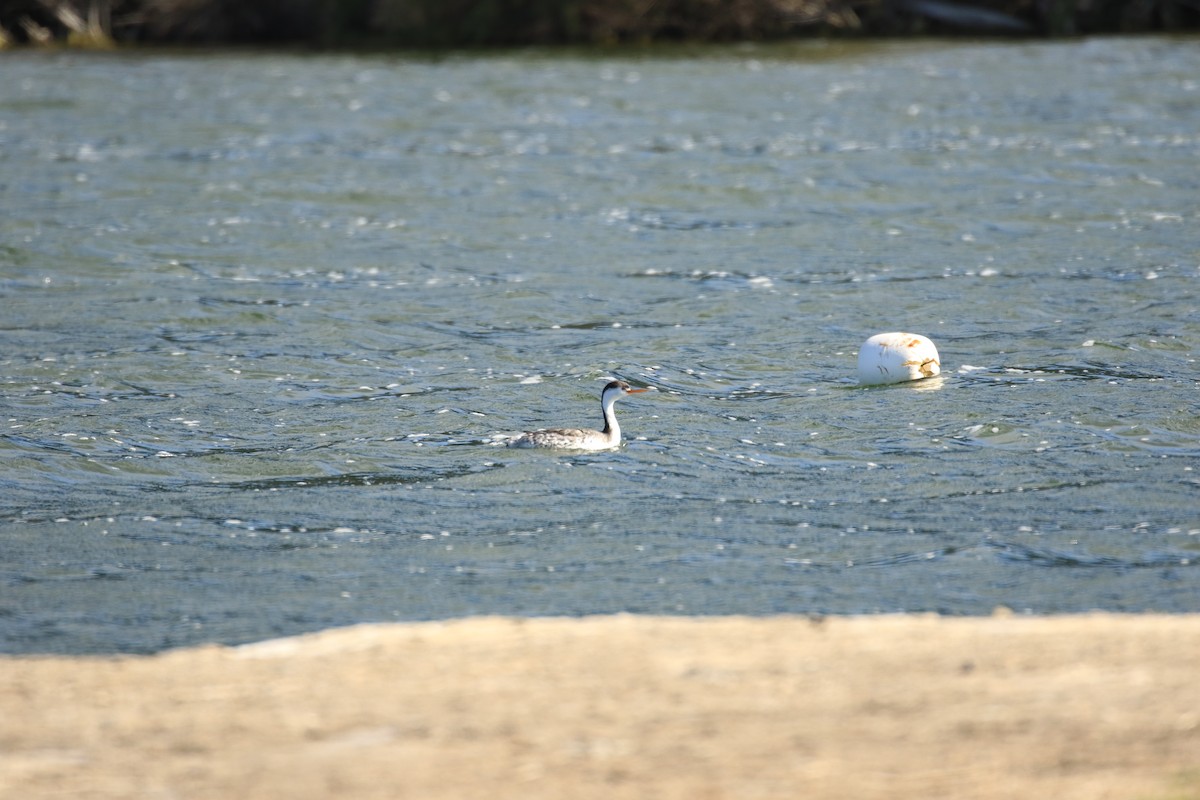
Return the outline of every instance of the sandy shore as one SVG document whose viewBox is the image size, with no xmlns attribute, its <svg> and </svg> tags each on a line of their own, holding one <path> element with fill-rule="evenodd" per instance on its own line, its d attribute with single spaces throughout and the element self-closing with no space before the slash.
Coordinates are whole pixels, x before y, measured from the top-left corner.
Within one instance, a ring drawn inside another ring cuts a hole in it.
<svg viewBox="0 0 1200 800">
<path fill-rule="evenodd" d="M 362 626 L 235 648 L 211 646 L 140 658 L 0 658 L 0 796 L 7 798 L 639 798 L 1124 798 L 1174 800 L 1200 797 L 1200 617 L 1089 615 L 1057 618 L 909 616 L 829 619 L 601 617 L 579 620 L 482 618 L 440 623 Z"/>
</svg>

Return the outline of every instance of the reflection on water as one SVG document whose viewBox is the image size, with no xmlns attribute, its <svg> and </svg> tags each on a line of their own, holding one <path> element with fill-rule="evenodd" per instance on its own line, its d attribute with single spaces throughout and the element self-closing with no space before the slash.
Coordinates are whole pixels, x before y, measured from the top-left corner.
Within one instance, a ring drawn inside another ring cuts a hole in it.
<svg viewBox="0 0 1200 800">
<path fill-rule="evenodd" d="M 1195 205 L 1200 116 L 1197 49 L 1185 40 L 1128 39 L 1049 44 L 900 44 L 829 51 L 821 45 L 719 50 L 691 59 L 518 55 L 424 61 L 381 57 L 8 55 L 0 95 L 0 288 L 4 307 L 0 376 L 5 426 L 0 436 L 0 649 L 6 652 L 149 651 L 201 641 L 239 642 L 353 622 L 482 614 L 990 612 L 997 604 L 1039 613 L 1093 609 L 1197 611 L 1200 540 Z M 620 409 L 627 445 L 614 453 L 550 454 L 493 447 L 496 435 L 546 425 L 595 425 L 597 388 L 611 375 L 660 389 Z M 860 389 L 853 384 L 858 344 L 887 329 L 925 333 L 939 345 L 944 375 L 917 385 Z"/>
</svg>

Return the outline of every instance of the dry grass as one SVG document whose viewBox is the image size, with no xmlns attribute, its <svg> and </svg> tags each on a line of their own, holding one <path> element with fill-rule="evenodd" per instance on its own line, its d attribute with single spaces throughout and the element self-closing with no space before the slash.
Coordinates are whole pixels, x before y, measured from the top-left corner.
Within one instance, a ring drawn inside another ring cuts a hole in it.
<svg viewBox="0 0 1200 800">
<path fill-rule="evenodd" d="M 1196 800 L 1200 793 L 1200 684 L 1200 616 L 1098 615 L 1053 618 L 903 616 L 843 619 L 610 617 L 528 620 L 489 618 L 394 626 L 364 626 L 234 648 L 204 647 L 134 658 L 0 658 L 0 795 L 25 798 L 330 798 L 630 798 L 862 798 L 1120 800 Z"/>
</svg>

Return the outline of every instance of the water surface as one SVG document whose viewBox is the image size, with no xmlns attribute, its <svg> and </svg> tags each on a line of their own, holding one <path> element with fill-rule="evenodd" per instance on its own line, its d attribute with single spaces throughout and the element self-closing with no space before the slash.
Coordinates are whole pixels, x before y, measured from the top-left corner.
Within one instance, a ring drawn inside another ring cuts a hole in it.
<svg viewBox="0 0 1200 800">
<path fill-rule="evenodd" d="M 2 652 L 145 652 L 206 641 L 236 643 L 356 622 L 495 615 L 949 612 L 1200 611 L 1200 403 L 1197 392 L 1200 152 L 1200 52 L 1194 40 L 1158 38 L 1019 44 L 804 45 L 710 50 L 684 58 L 523 54 L 417 59 L 377 56 L 4 54 L 0 68 L 0 643 Z M 493 447 L 493 435 L 537 426 L 598 424 L 598 391 L 610 376 L 657 388 L 618 405 L 628 444 L 616 453 L 550 454 Z M 945 375 L 910 387 L 855 388 L 855 350 L 871 334 L 889 329 L 922 332 L 939 344 Z"/>
</svg>

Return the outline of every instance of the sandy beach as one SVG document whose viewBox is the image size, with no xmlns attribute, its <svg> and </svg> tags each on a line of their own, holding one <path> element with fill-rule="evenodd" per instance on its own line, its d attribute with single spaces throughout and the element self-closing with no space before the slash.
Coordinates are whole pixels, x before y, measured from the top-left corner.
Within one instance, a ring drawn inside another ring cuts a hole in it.
<svg viewBox="0 0 1200 800">
<path fill-rule="evenodd" d="M 13 657 L 0 658 L 0 796 L 7 798 L 792 798 L 1125 798 L 1171 800 L 1200 797 L 1200 616 L 1093 615 L 1035 618 L 999 614 L 989 618 L 894 616 L 851 618 L 680 618 L 617 616 L 573 619 L 476 618 L 436 623 L 360 626 L 233 648 L 209 646 L 146 657 L 83 658 Z"/>
</svg>

